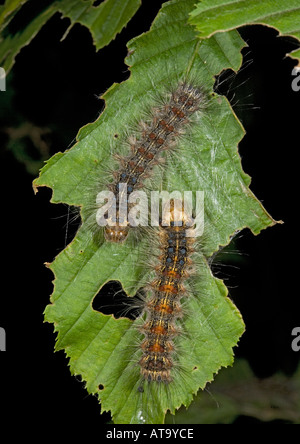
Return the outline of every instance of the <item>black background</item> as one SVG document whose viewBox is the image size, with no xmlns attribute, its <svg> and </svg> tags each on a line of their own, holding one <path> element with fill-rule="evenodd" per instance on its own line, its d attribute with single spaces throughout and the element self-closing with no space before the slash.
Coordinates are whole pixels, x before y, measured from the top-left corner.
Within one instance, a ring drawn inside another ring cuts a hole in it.
<svg viewBox="0 0 300 444">
<path fill-rule="evenodd" d="M 274 30 L 257 26 L 241 28 L 241 35 L 249 45 L 244 49 L 245 67 L 237 76 L 221 84 L 220 91 L 227 94 L 247 132 L 239 147 L 243 168 L 252 178 L 251 189 L 275 220 L 283 220 L 284 224 L 264 230 L 259 236 L 254 236 L 247 230 L 242 232 L 235 244 L 243 258 L 235 269 L 216 270 L 224 275 L 232 298 L 242 314 L 246 325 L 246 331 L 235 351 L 236 356 L 246 358 L 257 376 L 263 378 L 280 371 L 292 377 L 299 361 L 300 353 L 291 351 L 292 328 L 300 325 L 300 304 L 297 286 L 298 270 L 298 213 L 297 159 L 299 142 L 297 135 L 299 121 L 298 106 L 300 93 L 291 90 L 292 70 L 296 62 L 284 55 L 296 47 L 296 42 L 289 38 L 279 38 Z M 97 399 L 86 392 L 82 382 L 71 376 L 63 352 L 53 353 L 55 338 L 52 325 L 43 323 L 43 312 L 52 291 L 52 274 L 42 263 L 52 261 L 71 239 L 76 229 L 76 225 L 66 232 L 67 206 L 50 204 L 51 190 L 42 188 L 34 195 L 31 183 L 34 178 L 7 148 L 7 135 L 1 133 L 1 215 L 2 289 L 0 303 L 0 326 L 6 329 L 8 351 L 0 354 L 1 366 L 1 399 L 7 399 L 7 413 L 25 419 L 29 426 L 33 417 L 41 422 L 56 417 L 63 423 L 72 417 L 72 423 L 83 429 L 88 424 L 91 430 L 111 418 L 106 414 L 99 418 L 100 408 Z M 51 128 L 49 139 L 50 155 L 72 146 L 79 128 L 98 117 L 102 104 L 97 97 L 113 83 L 125 80 L 129 75 L 124 60 L 127 40 L 148 30 L 162 2 L 144 2 L 140 10 L 118 37 L 107 47 L 96 53 L 88 30 L 76 24 L 64 41 L 59 42 L 70 21 L 57 14 L 45 25 L 30 45 L 22 49 L 7 80 L 7 89 L 13 91 L 12 107 L 2 114 L 1 127 L 18 125 L 22 120 Z M 36 10 L 48 3 L 32 1 L 18 14 L 10 26 L 13 31 L 29 21 Z"/>
</svg>

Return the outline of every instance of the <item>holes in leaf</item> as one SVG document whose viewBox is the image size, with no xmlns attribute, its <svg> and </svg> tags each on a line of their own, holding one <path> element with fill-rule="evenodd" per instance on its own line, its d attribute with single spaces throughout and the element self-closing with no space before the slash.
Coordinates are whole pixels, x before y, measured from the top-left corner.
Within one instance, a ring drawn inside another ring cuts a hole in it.
<svg viewBox="0 0 300 444">
<path fill-rule="evenodd" d="M 92 307 L 94 310 L 106 315 L 113 315 L 117 319 L 123 317 L 133 320 L 140 316 L 143 309 L 144 301 L 144 292 L 141 288 L 133 297 L 128 297 L 119 281 L 110 281 L 104 285 L 94 298 L 92 303 Z"/>
<path fill-rule="evenodd" d="M 93 7 L 97 7 L 98 6 L 102 3 L 103 3 L 103 0 L 95 0 L 93 3 Z"/>
</svg>

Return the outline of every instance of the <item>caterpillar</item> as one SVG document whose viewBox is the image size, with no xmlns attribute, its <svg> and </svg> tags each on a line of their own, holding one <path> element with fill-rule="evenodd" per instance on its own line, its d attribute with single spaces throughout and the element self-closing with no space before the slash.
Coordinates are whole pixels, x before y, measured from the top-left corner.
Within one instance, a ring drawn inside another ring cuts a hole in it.
<svg viewBox="0 0 300 444">
<path fill-rule="evenodd" d="M 152 292 L 150 299 L 146 302 L 145 307 L 147 315 L 146 322 L 139 328 L 145 337 L 141 344 L 142 356 L 139 361 L 141 375 L 143 380 L 169 383 L 172 379 L 173 358 L 174 348 L 173 338 L 179 334 L 179 330 L 176 326 L 176 319 L 182 316 L 180 300 L 187 294 L 182 281 L 189 276 L 191 272 L 192 261 L 190 256 L 194 251 L 193 245 L 195 240 L 191 235 L 187 235 L 187 230 L 193 230 L 193 222 L 190 215 L 185 210 L 180 200 L 173 200 L 170 204 L 170 210 L 167 216 L 163 217 L 159 230 L 160 250 L 159 263 L 155 266 L 156 276 L 150 285 Z M 166 214 L 165 207 L 163 214 Z"/>
<path fill-rule="evenodd" d="M 204 102 L 204 93 L 200 88 L 196 88 L 186 82 L 181 82 L 175 90 L 170 95 L 169 100 L 165 100 L 163 104 L 154 109 L 150 120 L 140 122 L 141 132 L 136 135 L 129 138 L 131 153 L 128 157 L 119 157 L 119 169 L 113 173 L 114 180 L 108 185 L 108 189 L 115 195 L 115 209 L 114 216 L 106 215 L 106 223 L 104 231 L 105 239 L 112 242 L 120 243 L 125 241 L 129 233 L 130 227 L 130 222 L 128 222 L 128 210 L 133 206 L 130 203 L 130 195 L 136 190 L 142 187 L 144 180 L 151 176 L 152 170 L 155 165 L 162 163 L 161 152 L 174 149 L 176 146 L 180 137 L 186 130 L 187 125 L 190 121 L 192 116 L 196 111 L 200 110 Z"/>
</svg>

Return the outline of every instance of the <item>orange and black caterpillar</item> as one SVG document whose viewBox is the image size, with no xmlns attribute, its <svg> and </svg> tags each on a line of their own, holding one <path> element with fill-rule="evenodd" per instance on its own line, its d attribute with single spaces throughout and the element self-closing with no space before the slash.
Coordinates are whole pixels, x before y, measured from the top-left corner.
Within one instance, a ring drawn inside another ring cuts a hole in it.
<svg viewBox="0 0 300 444">
<path fill-rule="evenodd" d="M 129 197 L 132 192 L 142 187 L 145 179 L 150 176 L 152 168 L 157 164 L 161 162 L 159 155 L 162 151 L 173 149 L 176 145 L 181 134 L 183 134 L 186 126 L 190 121 L 191 116 L 202 107 L 204 96 L 203 92 L 187 83 L 180 83 L 178 87 L 171 95 L 168 101 L 161 106 L 155 109 L 152 113 L 152 117 L 149 122 L 141 122 L 140 124 L 142 131 L 140 138 L 131 138 L 131 155 L 124 158 L 119 158 L 120 168 L 113 173 L 114 181 L 108 186 L 109 190 L 113 192 L 116 199 L 116 218 L 107 218 L 107 223 L 104 233 L 106 240 L 114 242 L 123 242 L 128 236 L 130 225 L 127 219 L 127 211 L 125 214 L 125 220 L 119 213 L 119 205 L 121 201 L 127 203 L 128 211 L 130 208 L 128 201 Z M 123 188 L 119 184 L 124 184 L 127 186 Z"/>
<path fill-rule="evenodd" d="M 180 300 L 187 294 L 182 281 L 189 276 L 192 263 L 190 256 L 194 251 L 194 238 L 187 235 L 187 229 L 193 230 L 191 219 L 183 209 L 181 204 L 179 209 L 172 201 L 170 206 L 169 219 L 169 226 L 164 226 L 164 220 L 162 221 L 159 231 L 161 255 L 155 269 L 157 276 L 150 285 L 152 294 L 145 306 L 147 317 L 146 322 L 139 328 L 145 337 L 141 345 L 143 355 L 139 361 L 142 378 L 149 382 L 153 381 L 169 383 L 172 379 L 171 372 L 174 364 L 172 356 L 174 351 L 173 338 L 180 333 L 175 323 L 178 318 L 182 316 Z"/>
</svg>

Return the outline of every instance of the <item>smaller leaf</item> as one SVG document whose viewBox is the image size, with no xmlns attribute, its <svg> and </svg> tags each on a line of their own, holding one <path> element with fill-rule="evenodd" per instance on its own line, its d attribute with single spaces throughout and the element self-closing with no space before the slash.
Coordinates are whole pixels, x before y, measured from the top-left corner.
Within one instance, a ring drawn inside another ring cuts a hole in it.
<svg viewBox="0 0 300 444">
<path fill-rule="evenodd" d="M 238 416 L 243 415 L 267 422 L 276 420 L 287 421 L 297 424 L 300 420 L 300 391 L 300 365 L 293 376 L 289 377 L 279 372 L 267 378 L 260 379 L 255 376 L 248 363 L 243 359 L 237 359 L 233 367 L 227 369 L 216 376 L 213 386 L 209 387 L 207 391 L 198 394 L 193 404 L 188 410 L 181 408 L 176 414 L 175 420 L 177 424 L 184 424 L 188 423 L 199 424 L 231 424 Z M 174 417 L 168 414 L 166 423 L 174 423 Z"/>
<path fill-rule="evenodd" d="M 136 12 L 140 6 L 142 0 L 107 0 L 96 7 L 92 6 L 93 1 L 91 2 L 83 2 L 71 0 L 69 1 L 64 1 L 59 8 L 63 15 L 71 19 L 71 24 L 66 32 L 64 38 L 75 23 L 79 23 L 87 27 L 91 32 L 96 49 L 98 50 L 109 44 L 126 25 Z"/>
<path fill-rule="evenodd" d="M 0 34 L 0 64 L 5 70 L 7 74 L 14 64 L 15 58 L 20 51 L 22 47 L 27 46 L 40 30 L 45 23 L 49 20 L 56 11 L 54 4 L 52 4 L 46 9 L 35 17 L 31 22 L 24 30 L 13 35 L 8 34 L 5 38 Z M 6 27 L 9 22 L 8 20 L 4 23 Z"/>
<path fill-rule="evenodd" d="M 139 8 L 142 0 L 107 0 L 96 7 L 93 6 L 94 0 L 63 0 L 54 2 L 40 13 L 22 30 L 13 35 L 8 34 L 5 38 L 0 34 L 0 64 L 7 72 L 12 68 L 16 56 L 24 46 L 29 44 L 43 26 L 56 12 L 60 12 L 71 20 L 70 26 L 63 36 L 64 39 L 72 27 L 75 23 L 79 23 L 87 27 L 91 32 L 96 49 L 96 51 L 109 44 L 126 25 Z M 0 30 L 3 31 L 20 7 L 25 1 L 10 0 L 0 10 Z"/>
<path fill-rule="evenodd" d="M 196 26 L 196 28 L 200 33 L 201 38 L 206 38 L 220 31 L 226 31 L 234 29 L 244 25 L 255 24 L 261 24 L 270 26 L 278 30 L 281 35 L 291 36 L 300 41 L 300 5 L 299 0 L 286 0 L 283 2 L 263 0 L 253 0 L 246 2 L 243 0 L 202 0 L 190 14 L 190 23 Z M 300 50 L 296 50 L 290 54 L 295 58 L 300 58 Z"/>
<path fill-rule="evenodd" d="M 5 4 L 1 6 L 0 7 L 0 31 L 5 28 L 14 16 L 18 11 L 19 9 L 27 0 L 6 0 Z"/>
</svg>

